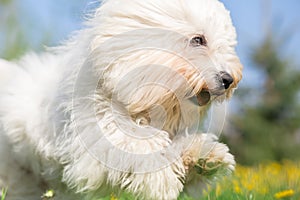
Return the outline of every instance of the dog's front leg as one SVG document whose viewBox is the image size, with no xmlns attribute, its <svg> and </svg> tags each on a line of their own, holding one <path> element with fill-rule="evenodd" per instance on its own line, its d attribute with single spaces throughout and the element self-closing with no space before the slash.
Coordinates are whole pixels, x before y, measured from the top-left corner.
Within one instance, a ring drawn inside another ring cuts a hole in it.
<svg viewBox="0 0 300 200">
<path fill-rule="evenodd" d="M 105 188 L 113 188 L 114 193 L 119 188 L 132 194 L 139 199 L 164 199 L 169 200 L 176 199 L 183 190 L 185 175 L 185 169 L 179 152 L 175 152 L 168 132 L 153 127 L 149 125 L 142 124 L 140 120 L 136 122 L 122 112 L 111 112 L 110 109 L 100 109 L 99 120 L 96 117 L 92 123 L 93 116 L 85 116 L 82 113 L 70 126 L 70 132 L 72 127 L 76 128 L 73 132 L 74 138 L 69 137 L 67 145 L 61 147 L 63 159 L 68 161 L 67 165 L 64 167 L 63 180 L 70 187 L 76 187 L 78 192 L 87 191 L 93 191 L 106 194 L 110 194 L 110 190 Z M 72 151 L 72 154 L 67 153 Z"/>
<path fill-rule="evenodd" d="M 142 199 L 176 199 L 183 190 L 184 185 L 191 183 L 190 178 L 203 177 L 203 176 L 220 169 L 233 169 L 234 161 L 232 155 L 228 153 L 228 148 L 223 144 L 218 143 L 213 135 L 207 134 L 192 134 L 188 135 L 180 134 L 171 139 L 169 133 L 144 122 L 140 117 L 135 120 L 120 109 L 118 110 L 104 109 L 100 109 L 98 114 L 99 118 L 94 118 L 94 122 L 92 123 L 93 116 L 78 115 L 79 119 L 74 121 L 70 128 L 76 127 L 76 132 L 74 132 L 75 139 L 70 138 L 71 145 L 62 145 L 62 151 L 63 155 L 71 155 L 67 152 L 72 152 L 70 161 L 64 170 L 63 179 L 68 185 L 77 187 L 78 191 L 97 190 L 105 187 L 106 183 L 114 188 L 120 188 Z M 201 174 L 193 177 L 192 173 Z M 93 112 L 85 112 L 89 114 Z"/>
<path fill-rule="evenodd" d="M 219 175 L 227 174 L 234 170 L 235 161 L 233 157 L 228 151 L 228 147 L 224 144 L 217 142 L 217 137 L 212 134 L 195 134 L 175 137 L 171 142 L 168 136 L 169 134 L 164 131 L 150 127 L 142 126 L 139 131 L 131 128 L 136 133 L 129 133 L 135 135 L 141 134 L 139 138 L 128 135 L 129 129 L 118 129 L 119 134 L 122 134 L 124 139 L 128 137 L 125 141 L 115 144 L 118 149 L 123 149 L 125 157 L 133 171 L 122 173 L 121 186 L 124 189 L 146 199 L 176 199 L 183 188 L 190 194 L 197 195 L 193 190 L 200 191 L 201 186 L 200 182 L 205 179 L 210 179 L 214 180 Z M 146 133 L 147 137 L 142 136 L 142 132 Z M 126 136 L 124 138 L 124 132 Z"/>
<path fill-rule="evenodd" d="M 107 135 L 107 138 L 111 143 L 115 149 L 115 156 L 123 161 L 115 165 L 113 170 L 108 173 L 112 175 L 111 183 L 114 184 L 115 180 L 119 179 L 118 181 L 122 189 L 134 194 L 134 195 L 143 199 L 176 199 L 183 190 L 183 186 L 185 177 L 185 169 L 179 153 L 174 151 L 172 143 L 167 132 L 148 126 L 135 126 L 129 122 L 122 126 L 122 122 L 118 124 L 118 128 L 112 133 Z M 114 126 L 111 124 L 110 128 Z"/>
<path fill-rule="evenodd" d="M 174 139 L 173 145 L 175 149 L 180 149 L 182 161 L 185 167 L 186 172 L 186 176 L 185 191 L 192 195 L 198 196 L 201 191 L 201 184 L 205 181 L 215 180 L 217 178 L 221 175 L 230 174 L 234 170 L 235 164 L 234 157 L 229 152 L 228 147 L 224 144 L 218 142 L 217 137 L 213 134 L 192 134 L 190 135 L 181 135 Z"/>
</svg>

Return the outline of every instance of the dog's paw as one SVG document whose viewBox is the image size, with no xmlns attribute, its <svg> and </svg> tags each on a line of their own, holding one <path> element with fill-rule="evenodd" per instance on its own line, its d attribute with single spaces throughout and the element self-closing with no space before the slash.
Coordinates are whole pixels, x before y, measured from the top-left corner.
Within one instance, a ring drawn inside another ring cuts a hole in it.
<svg viewBox="0 0 300 200">
<path fill-rule="evenodd" d="M 195 172 L 203 177 L 215 177 L 221 175 L 225 175 L 229 174 L 234 171 L 235 165 L 234 157 L 229 152 L 229 148 L 224 144 L 217 142 L 217 137 L 212 134 L 202 134 L 196 136 L 190 137 L 190 145 L 186 148 L 182 154 L 182 160 L 187 174 L 194 174 Z M 189 138 L 185 138 L 186 140 Z"/>
<path fill-rule="evenodd" d="M 198 159 L 194 166 L 195 169 L 197 173 L 203 176 L 209 177 L 212 176 L 224 175 L 229 174 L 235 169 L 235 161 L 233 155 L 228 152 L 229 151 L 228 147 L 224 144 L 220 143 L 214 143 L 214 144 L 205 156 Z"/>
</svg>

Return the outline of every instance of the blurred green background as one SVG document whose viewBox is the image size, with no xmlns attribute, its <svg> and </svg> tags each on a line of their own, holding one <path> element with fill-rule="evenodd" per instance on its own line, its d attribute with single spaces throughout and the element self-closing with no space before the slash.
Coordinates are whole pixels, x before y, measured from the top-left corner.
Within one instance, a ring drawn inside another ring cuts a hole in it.
<svg viewBox="0 0 300 200">
<path fill-rule="evenodd" d="M 300 1 L 296 0 L 258 0 L 248 1 L 244 0 L 238 1 L 222 0 L 231 13 L 233 21 L 237 28 L 239 45 L 237 51 L 245 68 L 244 77 L 230 104 L 230 111 L 220 139 L 228 144 L 238 163 L 250 165 L 266 161 L 281 161 L 286 159 L 299 160 L 300 156 L 300 50 Z M 44 0 L 40 1 L 30 0 L 0 0 L 0 57 L 12 60 L 17 58 L 29 51 L 42 51 L 45 46 L 53 46 L 66 39 L 71 32 L 82 27 L 81 23 L 85 17 L 84 13 L 89 12 L 100 4 L 93 0 Z"/>
</svg>

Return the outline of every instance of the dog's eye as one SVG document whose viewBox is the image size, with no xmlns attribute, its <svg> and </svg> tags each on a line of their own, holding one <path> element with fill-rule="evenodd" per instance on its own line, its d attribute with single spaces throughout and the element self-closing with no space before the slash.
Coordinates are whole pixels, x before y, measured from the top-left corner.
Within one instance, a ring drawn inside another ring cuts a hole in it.
<svg viewBox="0 0 300 200">
<path fill-rule="evenodd" d="M 202 35 L 198 35 L 194 37 L 193 37 L 190 42 L 190 45 L 194 47 L 205 46 L 207 46 L 207 42 L 205 37 Z"/>
</svg>

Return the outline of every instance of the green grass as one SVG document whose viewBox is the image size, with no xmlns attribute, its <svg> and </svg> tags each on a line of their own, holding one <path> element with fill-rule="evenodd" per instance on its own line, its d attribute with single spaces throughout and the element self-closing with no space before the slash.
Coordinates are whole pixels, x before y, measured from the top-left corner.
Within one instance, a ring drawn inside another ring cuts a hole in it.
<svg viewBox="0 0 300 200">
<path fill-rule="evenodd" d="M 274 162 L 262 164 L 253 167 L 249 167 L 238 165 L 234 174 L 230 177 L 226 177 L 214 186 L 209 186 L 207 190 L 203 190 L 203 196 L 196 199 L 197 200 L 300 200 L 300 162 L 285 161 L 281 163 Z M 96 200 L 129 200 L 134 199 L 132 195 L 128 194 L 123 194 L 119 196 L 112 195 Z M 185 194 L 181 194 L 178 200 L 194 200 L 194 199 Z M 5 200 L 7 189 L 2 189 L 1 194 L 1 200 Z M 53 194 L 49 192 L 45 194 L 44 199 L 52 199 Z M 201 190 L 200 186 L 198 190 Z"/>
<path fill-rule="evenodd" d="M 209 186 L 208 189 L 203 191 L 203 196 L 196 199 L 197 200 L 300 200 L 300 162 L 283 161 L 285 162 L 279 163 L 274 162 L 262 164 L 253 167 L 249 167 L 238 165 L 234 174 L 230 177 L 226 177 L 214 186 Z M 102 200 L 128 200 L 133 199 L 127 194 L 116 197 L 112 196 L 101 199 Z M 192 198 L 185 194 L 181 194 L 178 200 L 194 200 L 194 198 Z M 198 190 L 201 190 L 200 186 Z"/>
<path fill-rule="evenodd" d="M 7 191 L 8 190 L 3 188 L 1 191 L 1 200 L 5 200 Z"/>
</svg>

